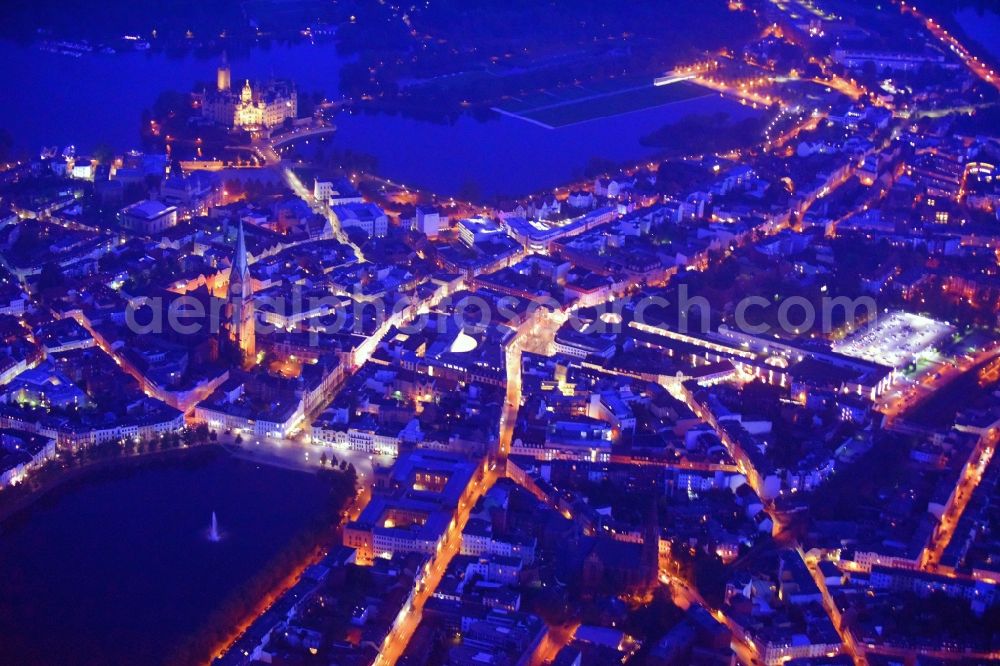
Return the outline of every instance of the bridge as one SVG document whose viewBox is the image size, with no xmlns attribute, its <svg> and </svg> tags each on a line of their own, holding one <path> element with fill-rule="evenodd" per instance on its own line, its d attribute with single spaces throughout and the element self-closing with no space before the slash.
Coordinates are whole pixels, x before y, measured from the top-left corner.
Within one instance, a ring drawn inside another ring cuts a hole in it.
<svg viewBox="0 0 1000 666">
<path fill-rule="evenodd" d="M 278 151 L 281 147 L 294 141 L 331 134 L 336 131 L 336 126 L 332 124 L 295 129 L 277 136 L 264 139 L 254 139 L 248 148 L 263 161 L 265 166 L 271 166 L 279 164 L 282 159 Z"/>
</svg>

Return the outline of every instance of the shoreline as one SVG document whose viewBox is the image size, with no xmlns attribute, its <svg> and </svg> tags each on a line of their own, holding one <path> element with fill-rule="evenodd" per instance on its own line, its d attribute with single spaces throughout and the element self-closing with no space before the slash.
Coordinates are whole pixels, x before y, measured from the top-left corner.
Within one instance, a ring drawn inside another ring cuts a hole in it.
<svg viewBox="0 0 1000 666">
<path fill-rule="evenodd" d="M 605 114 L 600 114 L 566 123 L 551 125 L 518 112 L 508 111 L 498 107 L 491 107 L 491 110 L 504 116 L 532 124 L 548 130 L 557 130 L 578 126 L 597 121 L 612 119 L 669 107 L 706 99 L 722 93 L 717 93 L 706 88 L 705 92 L 682 98 L 644 106 L 639 108 Z M 606 94 L 555 105 L 528 110 L 527 113 L 578 104 L 591 101 L 595 101 L 614 95 Z"/>
<path fill-rule="evenodd" d="M 0 36 L 0 40 L 28 49 L 49 52 L 69 58 L 95 56 L 110 58 L 134 54 L 149 55 L 161 55 L 174 59 L 192 57 L 205 61 L 216 59 L 225 51 L 239 56 L 255 49 L 268 49 L 276 45 L 322 45 L 336 42 L 333 34 L 319 33 L 304 37 L 301 30 L 308 26 L 301 29 L 287 29 L 262 37 L 248 33 L 227 35 L 226 43 L 221 45 L 217 40 L 194 40 L 181 36 L 175 36 L 149 40 L 136 39 L 130 42 L 123 40 L 122 35 L 127 29 L 103 35 L 35 34 L 21 36 L 5 33 Z M 135 46 L 144 41 L 146 46 Z"/>
<path fill-rule="evenodd" d="M 347 479 L 339 471 L 328 477 L 318 475 L 323 487 L 322 499 L 315 507 L 315 516 L 306 522 L 250 575 L 238 581 L 232 589 L 214 599 L 207 609 L 204 622 L 192 631 L 179 634 L 176 639 L 163 644 L 164 664 L 206 664 L 211 662 L 240 632 L 294 583 L 305 568 L 319 560 L 328 551 L 330 543 L 341 527 L 340 512 L 352 497 L 347 488 Z M 52 481 L 3 508 L 4 516 L 0 521 L 0 537 L 17 534 L 19 529 L 38 517 L 31 509 L 60 511 L 75 496 L 71 493 L 89 489 L 91 485 L 124 480 L 136 481 L 135 474 L 152 473 L 196 472 L 203 467 L 220 464 L 235 465 L 246 473 L 254 468 L 246 466 L 268 462 L 235 455 L 220 444 L 211 443 L 182 448 L 175 448 L 129 457 L 104 459 L 54 475 Z M 286 471 L 309 471 L 281 465 L 266 465 Z M 254 603 L 245 606 L 247 596 L 254 598 Z"/>
<path fill-rule="evenodd" d="M 83 484 L 102 474 L 111 474 L 163 464 L 182 462 L 200 457 L 208 458 L 212 456 L 225 455 L 241 461 L 289 471 L 317 474 L 321 468 L 312 469 L 268 456 L 255 457 L 251 452 L 235 450 L 221 443 L 207 443 L 125 456 L 108 458 L 77 466 L 54 473 L 37 488 L 33 488 L 30 492 L 7 501 L 0 491 L 0 535 L 8 522 L 16 519 L 41 501 L 52 497 L 54 493 L 72 490 L 75 484 Z"/>
<path fill-rule="evenodd" d="M 233 444 L 217 444 L 233 458 L 247 462 L 285 470 L 312 474 L 316 474 L 323 470 L 323 467 L 299 463 L 273 455 L 255 452 L 255 450 Z"/>
<path fill-rule="evenodd" d="M 55 472 L 37 488 L 8 502 L 0 492 L 0 533 L 8 521 L 16 518 L 22 513 L 30 509 L 41 500 L 52 496 L 53 492 L 72 489 L 74 483 L 86 483 L 91 477 L 104 473 L 111 473 L 180 460 L 198 455 L 205 456 L 223 451 L 222 447 L 212 444 L 200 445 L 160 450 L 127 456 L 109 458 Z"/>
</svg>

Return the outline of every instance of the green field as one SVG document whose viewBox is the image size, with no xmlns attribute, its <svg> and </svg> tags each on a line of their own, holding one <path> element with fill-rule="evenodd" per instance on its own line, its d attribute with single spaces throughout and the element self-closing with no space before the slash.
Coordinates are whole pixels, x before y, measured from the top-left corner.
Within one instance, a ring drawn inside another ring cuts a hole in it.
<svg viewBox="0 0 1000 666">
<path fill-rule="evenodd" d="M 506 105 L 501 109 L 510 114 L 554 128 L 645 109 L 701 96 L 707 94 L 706 90 L 692 83 L 682 82 L 664 86 L 656 87 L 651 84 L 614 92 L 594 92 L 579 100 L 567 95 L 551 96 L 537 95 L 530 98 Z"/>
<path fill-rule="evenodd" d="M 570 87 L 564 87 L 552 92 L 544 92 L 509 100 L 502 105 L 503 110 L 513 113 L 519 113 L 572 102 L 578 100 L 593 97 L 597 91 L 583 86 L 574 86 Z"/>
</svg>

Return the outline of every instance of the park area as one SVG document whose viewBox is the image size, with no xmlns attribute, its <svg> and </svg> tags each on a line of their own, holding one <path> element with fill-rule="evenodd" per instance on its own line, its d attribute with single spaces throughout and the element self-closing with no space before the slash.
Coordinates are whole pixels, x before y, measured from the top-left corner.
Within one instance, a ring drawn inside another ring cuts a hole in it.
<svg viewBox="0 0 1000 666">
<path fill-rule="evenodd" d="M 620 82 L 603 85 L 576 86 L 514 100 L 494 109 L 500 113 L 552 129 L 683 101 L 710 94 L 707 90 L 691 82 L 683 81 L 664 86 L 654 86 L 651 82 L 639 84 L 634 81 L 624 85 Z"/>
</svg>

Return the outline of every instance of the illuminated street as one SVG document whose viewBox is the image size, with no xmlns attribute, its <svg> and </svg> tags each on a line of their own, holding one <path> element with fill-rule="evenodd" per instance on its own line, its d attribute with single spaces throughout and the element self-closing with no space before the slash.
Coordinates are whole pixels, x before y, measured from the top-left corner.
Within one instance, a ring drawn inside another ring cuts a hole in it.
<svg viewBox="0 0 1000 666">
<path fill-rule="evenodd" d="M 0 623 L 6 664 L 505 666 L 905 664 L 1000 661 L 1000 559 L 995 510 L 1000 503 L 1000 79 L 990 47 L 1000 42 L 1000 9 L 989 3 L 718 0 L 612 4 L 588 0 L 398 4 L 367 0 L 129 5 L 40 1 L 3 8 L 0 140 L 0 567 L 10 580 Z M 75 567 L 60 566 L 72 535 Z"/>
<path fill-rule="evenodd" d="M 944 511 L 931 539 L 921 556 L 921 567 L 932 571 L 940 561 L 943 552 L 953 538 L 956 526 L 972 497 L 993 457 L 997 443 L 1000 439 L 1000 434 L 992 428 L 979 438 L 961 472 L 957 482 L 945 506 Z"/>
</svg>

